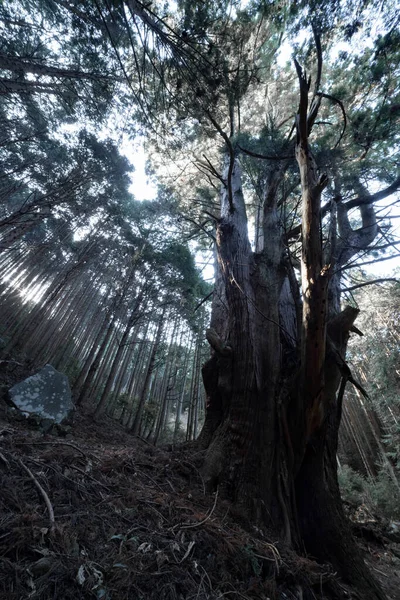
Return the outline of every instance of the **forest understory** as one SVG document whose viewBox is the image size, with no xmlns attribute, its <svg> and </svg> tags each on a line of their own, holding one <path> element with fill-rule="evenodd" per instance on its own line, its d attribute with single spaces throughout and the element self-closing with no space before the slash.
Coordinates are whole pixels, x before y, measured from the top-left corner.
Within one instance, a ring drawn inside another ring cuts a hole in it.
<svg viewBox="0 0 400 600">
<path fill-rule="evenodd" d="M 0 468 L 2 489 L 0 535 L 0 597 L 11 600 L 59 598 L 65 600 L 82 598 L 164 600 L 241 598 L 248 599 L 326 599 L 340 590 L 343 598 L 359 598 L 340 581 L 329 565 L 318 565 L 311 557 L 299 556 L 240 517 L 228 501 L 207 493 L 199 470 L 203 454 L 186 447 L 156 448 L 128 433 L 110 418 L 97 425 L 90 417 L 78 412 L 69 427 L 59 430 L 58 435 L 43 434 L 33 420 L 18 418 L 5 409 L 0 420 Z M 355 505 L 346 504 L 347 513 L 365 560 L 389 598 L 397 600 L 400 581 L 400 534 L 387 534 L 387 522 L 376 515 L 367 515 Z"/>
</svg>

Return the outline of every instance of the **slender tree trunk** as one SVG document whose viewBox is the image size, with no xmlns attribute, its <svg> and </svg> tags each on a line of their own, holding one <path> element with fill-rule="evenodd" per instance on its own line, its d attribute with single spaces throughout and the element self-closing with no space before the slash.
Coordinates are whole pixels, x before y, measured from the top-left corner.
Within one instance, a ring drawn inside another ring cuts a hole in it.
<svg viewBox="0 0 400 600">
<path fill-rule="evenodd" d="M 199 393 L 201 358 L 201 354 L 203 330 L 201 325 L 198 337 L 196 342 L 195 353 L 193 362 L 191 391 L 188 415 L 187 431 L 186 436 L 186 440 L 189 441 L 196 439 L 196 426 L 199 397 Z"/>
<path fill-rule="evenodd" d="M 169 411 L 170 393 L 173 388 L 176 374 L 172 374 L 175 368 L 178 346 L 177 348 L 177 335 L 178 321 L 176 317 L 175 319 L 171 336 L 171 342 L 169 346 L 161 391 L 161 399 L 157 422 L 153 440 L 155 446 L 158 442 L 160 436 L 165 430 L 166 425 L 168 418 Z"/>
<path fill-rule="evenodd" d="M 166 312 L 165 306 L 157 322 L 157 332 L 147 367 L 145 378 L 138 403 L 135 416 L 131 428 L 132 435 L 138 435 L 144 408 L 150 384 L 152 372 L 153 372 L 157 353 L 161 340 L 165 323 L 164 319 Z"/>
<path fill-rule="evenodd" d="M 76 401 L 76 405 L 80 405 L 85 402 L 87 398 L 88 392 L 91 387 L 102 359 L 105 353 L 111 338 L 114 332 L 115 323 L 116 315 L 114 314 L 109 324 L 102 342 L 100 346 L 97 350 L 95 357 L 89 369 L 86 377 L 82 383 L 79 394 Z M 77 386 L 77 390 L 79 389 Z"/>
<path fill-rule="evenodd" d="M 103 413 L 117 372 L 120 365 L 121 358 L 125 350 L 125 346 L 132 328 L 135 322 L 138 318 L 138 312 L 142 302 L 143 297 L 143 293 L 141 292 L 135 302 L 135 305 L 128 320 L 116 353 L 112 363 L 110 371 L 106 381 L 105 387 L 93 416 L 96 418 Z"/>
<path fill-rule="evenodd" d="M 78 378 L 74 385 L 73 389 L 75 398 L 78 398 L 83 384 L 88 374 L 90 368 L 92 364 L 100 343 L 101 338 L 104 336 L 104 330 L 109 320 L 109 315 L 107 311 L 98 329 L 97 334 L 93 342 L 90 350 L 85 360 L 85 364 L 81 370 Z"/>
<path fill-rule="evenodd" d="M 176 412 L 175 425 L 174 430 L 173 443 L 176 444 L 178 440 L 181 418 L 182 409 L 185 392 L 186 383 L 188 375 L 188 371 L 189 359 L 191 352 L 192 347 L 192 343 L 190 343 L 186 350 L 185 359 L 183 364 L 184 378 L 183 376 L 182 389 L 177 399 Z"/>
</svg>

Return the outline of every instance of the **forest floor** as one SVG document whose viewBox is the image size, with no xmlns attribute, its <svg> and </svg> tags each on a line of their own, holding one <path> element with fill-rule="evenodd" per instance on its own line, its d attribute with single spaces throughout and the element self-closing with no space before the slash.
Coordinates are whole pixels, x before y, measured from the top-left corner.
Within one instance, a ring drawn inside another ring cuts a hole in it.
<svg viewBox="0 0 400 600">
<path fill-rule="evenodd" d="M 192 450 L 167 450 L 156 448 L 127 434 L 120 426 L 106 417 L 100 426 L 85 415 L 76 415 L 70 431 L 62 437 L 42 433 L 28 420 L 20 421 L 6 414 L 0 420 L 0 598 L 10 600 L 36 599 L 171 600 L 242 598 L 251 600 L 324 598 L 326 586 L 336 577 L 330 568 L 290 552 L 235 516 L 230 505 L 215 494 L 207 495 L 199 469 L 201 457 Z M 391 542 L 379 531 L 379 522 L 359 517 L 355 507 L 347 506 L 348 511 L 367 562 L 391 600 L 400 599 L 400 543 Z M 343 598 L 353 597 L 343 584 Z"/>
</svg>

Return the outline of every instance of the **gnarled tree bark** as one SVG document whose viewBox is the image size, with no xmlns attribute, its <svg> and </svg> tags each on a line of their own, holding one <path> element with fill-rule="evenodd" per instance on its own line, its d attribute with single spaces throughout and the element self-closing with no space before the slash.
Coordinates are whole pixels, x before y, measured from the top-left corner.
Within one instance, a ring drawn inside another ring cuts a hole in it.
<svg viewBox="0 0 400 600">
<path fill-rule="evenodd" d="M 340 312 L 340 268 L 356 244 L 369 244 L 376 234 L 373 210 L 368 204 L 362 209 L 363 231 L 343 230 L 346 214 L 338 204 L 338 219 L 342 240 L 336 244 L 336 221 L 331 231 L 330 254 L 325 257 L 321 240 L 321 195 L 327 181 L 325 176 L 319 176 L 308 142 L 316 105 L 312 104 L 313 116 L 308 115 L 308 81 L 298 66 L 301 93 L 297 125 L 296 155 L 301 175 L 303 214 L 301 282 L 302 298 L 300 302 L 296 275 L 284 249 L 284 233 L 277 212 L 277 179 L 266 190 L 263 208 L 263 245 L 254 253 L 249 244 L 246 213 L 241 184 L 241 170 L 237 160 L 224 170 L 224 179 L 231 177 L 230 185 L 223 185 L 221 193 L 221 216 L 217 224 L 216 247 L 217 261 L 211 327 L 206 334 L 213 354 L 202 370 L 208 405 L 205 425 L 197 443 L 206 450 L 203 473 L 206 482 L 211 489 L 217 486 L 251 522 L 274 532 L 282 541 L 301 551 L 305 549 L 320 561 L 330 561 L 341 576 L 371 600 L 383 600 L 385 596 L 367 570 L 352 539 L 342 510 L 336 472 L 336 456 L 342 393 L 337 390 L 351 375 L 344 359 L 348 337 L 358 312 L 350 307 Z M 329 597 L 341 597 L 338 591 L 331 587 Z"/>
</svg>

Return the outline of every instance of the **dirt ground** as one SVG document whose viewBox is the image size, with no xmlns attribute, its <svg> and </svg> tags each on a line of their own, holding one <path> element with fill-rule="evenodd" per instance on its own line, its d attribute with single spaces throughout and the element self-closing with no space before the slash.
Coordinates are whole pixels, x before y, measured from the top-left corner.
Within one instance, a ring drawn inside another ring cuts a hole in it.
<svg viewBox="0 0 400 600">
<path fill-rule="evenodd" d="M 353 597 L 327 565 L 318 565 L 310 559 L 302 558 L 280 547 L 276 540 L 266 539 L 261 532 L 240 523 L 227 502 L 214 495 L 206 494 L 199 470 L 201 459 L 194 451 L 157 449 L 129 435 L 117 424 L 105 417 L 102 425 L 95 424 L 89 417 L 77 414 L 71 427 L 56 435 L 43 434 L 33 422 L 16 420 L 15 415 L 0 419 L 0 599 L 73 600 L 93 598 L 107 600 L 201 600 L 230 598 L 259 599 L 322 599 L 333 584 L 343 590 L 343 598 Z M 378 521 L 359 523 L 355 507 L 347 507 L 358 539 L 365 553 L 365 559 L 391 600 L 400 600 L 400 544 L 388 540 L 381 534 Z"/>
</svg>

